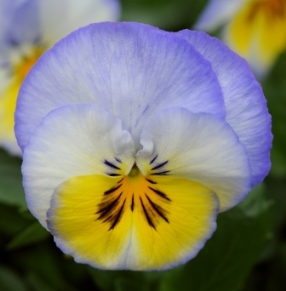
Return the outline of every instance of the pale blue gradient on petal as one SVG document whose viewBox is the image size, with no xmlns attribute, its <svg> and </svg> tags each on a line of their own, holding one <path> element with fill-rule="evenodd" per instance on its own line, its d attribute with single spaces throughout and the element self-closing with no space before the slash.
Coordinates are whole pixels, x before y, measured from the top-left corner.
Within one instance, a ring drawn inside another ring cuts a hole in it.
<svg viewBox="0 0 286 291">
<path fill-rule="evenodd" d="M 261 183 L 270 170 L 270 149 L 272 145 L 271 122 L 271 117 L 268 112 L 266 101 L 260 85 L 256 80 L 246 61 L 230 50 L 219 40 L 210 36 L 203 32 L 184 30 L 178 34 L 188 40 L 205 58 L 211 62 L 213 69 L 216 73 L 221 86 L 224 97 L 226 112 L 226 120 L 232 127 L 247 150 L 249 156 L 252 172 L 252 187 Z"/>
<path fill-rule="evenodd" d="M 24 82 L 19 95 L 16 113 L 16 135 L 19 143 L 23 150 L 34 129 L 45 115 L 52 110 L 63 105 L 75 103 L 93 103 L 101 108 L 110 112 L 122 120 L 124 128 L 130 132 L 134 139 L 137 149 L 140 145 L 139 141 L 141 130 L 147 118 L 159 110 L 173 106 L 182 106 L 193 112 L 205 112 L 214 114 L 222 118 L 225 117 L 224 105 L 221 90 L 217 78 L 210 65 L 186 40 L 171 33 L 167 33 L 147 25 L 132 23 L 102 23 L 92 25 L 78 30 L 62 40 L 43 56 L 33 68 Z"/>
</svg>

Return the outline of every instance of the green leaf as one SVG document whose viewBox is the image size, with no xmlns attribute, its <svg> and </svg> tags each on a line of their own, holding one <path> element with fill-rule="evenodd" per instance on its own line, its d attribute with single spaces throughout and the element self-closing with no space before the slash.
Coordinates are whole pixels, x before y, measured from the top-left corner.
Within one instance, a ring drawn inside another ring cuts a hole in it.
<svg viewBox="0 0 286 291">
<path fill-rule="evenodd" d="M 243 285 L 246 278 L 252 267 L 257 260 L 270 236 L 269 230 L 270 226 L 270 203 L 265 199 L 263 186 L 259 186 L 252 191 L 245 200 L 233 209 L 219 215 L 217 230 L 213 236 L 206 244 L 197 257 L 192 260 L 185 265 L 170 271 L 164 272 L 164 278 L 161 282 L 160 291 L 178 290 L 182 291 L 186 290 L 207 291 L 238 291 Z"/>
<path fill-rule="evenodd" d="M 46 239 L 50 236 L 49 232 L 45 229 L 37 222 L 35 222 L 29 226 L 16 236 L 10 242 L 7 246 L 7 249 L 10 250 L 16 249 L 33 244 L 37 243 Z"/>
<path fill-rule="evenodd" d="M 46 285 L 46 289 L 57 290 L 66 290 L 73 291 L 74 289 L 70 284 L 73 278 L 69 278 L 70 274 L 65 274 L 64 260 L 64 255 L 50 240 L 46 240 L 41 243 L 37 244 L 32 247 L 27 247 L 24 251 L 20 250 L 9 252 L 9 260 L 11 264 L 21 271 L 21 272 L 27 279 L 30 284 L 40 286 L 40 284 Z M 31 274 L 33 275 L 31 279 Z M 42 291 L 41 289 L 38 291 Z"/>
<path fill-rule="evenodd" d="M 0 149 L 0 202 L 3 203 L 16 206 L 24 210 L 27 209 L 24 192 L 22 185 L 21 162 L 20 158 L 13 157 L 8 154 L 4 150 Z"/>
<path fill-rule="evenodd" d="M 30 225 L 32 221 L 35 221 L 35 219 L 30 217 L 25 217 L 27 216 L 24 212 L 19 212 L 18 208 L 14 206 L 15 207 L 5 204 L 1 204 L 0 202 L 0 241 L 4 238 L 9 240 Z"/>
<path fill-rule="evenodd" d="M 42 291 L 54 291 L 54 288 L 50 286 L 38 276 L 32 272 L 27 275 L 26 280 L 33 289 L 33 290 Z"/>
<path fill-rule="evenodd" d="M 146 291 L 153 290 L 157 290 L 159 280 L 162 276 L 162 273 L 158 272 L 147 272 L 125 271 L 105 271 L 94 269 L 88 266 L 87 269 L 92 278 L 94 282 L 101 290 L 110 291 L 119 291 L 123 290 L 126 291 L 131 290 Z"/>
<path fill-rule="evenodd" d="M 12 270 L 0 265 L 0 290 L 3 291 L 26 291 L 28 290 L 25 286 L 24 282 L 22 282 L 19 276 L 13 271 Z"/>
<path fill-rule="evenodd" d="M 285 80 L 286 70 L 286 52 L 280 56 L 277 62 L 270 75 L 262 84 L 264 93 L 267 99 L 269 111 L 272 116 L 272 129 L 274 137 L 273 143 L 272 154 L 272 164 L 271 175 L 282 177 L 286 177 L 286 129 L 286 116 L 285 112 L 286 104 L 286 84 Z"/>
</svg>

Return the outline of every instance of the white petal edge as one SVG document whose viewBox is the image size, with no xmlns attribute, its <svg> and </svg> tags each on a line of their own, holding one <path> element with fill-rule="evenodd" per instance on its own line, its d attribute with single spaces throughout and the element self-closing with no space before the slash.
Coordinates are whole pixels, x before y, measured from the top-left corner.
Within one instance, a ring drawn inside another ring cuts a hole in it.
<svg viewBox="0 0 286 291">
<path fill-rule="evenodd" d="M 118 0 L 60 0 L 62 1 L 54 0 L 39 0 L 42 38 L 44 43 L 50 46 L 71 32 L 83 26 L 93 23 L 105 21 L 118 21 L 120 13 L 120 4 Z"/>
<path fill-rule="evenodd" d="M 202 13 L 194 26 L 195 29 L 199 30 L 210 31 L 214 30 L 228 21 L 248 0 L 210 0 L 208 4 Z"/>
<path fill-rule="evenodd" d="M 226 113 L 225 121 L 233 128 L 240 141 L 245 147 L 248 153 L 252 174 L 251 187 L 261 183 L 270 170 L 270 151 L 272 143 L 271 124 L 271 117 L 268 112 L 266 101 L 262 91 L 261 85 L 257 82 L 246 61 L 231 50 L 219 40 L 206 34 L 207 33 L 196 31 L 184 30 L 177 33 L 181 36 L 188 40 L 201 55 L 210 62 L 221 86 L 224 98 Z"/>
<path fill-rule="evenodd" d="M 159 155 L 152 167 L 167 161 L 169 162 L 160 171 L 171 171 L 167 174 L 179 177 L 186 178 L 200 183 L 214 191 L 218 197 L 220 204 L 220 211 L 224 211 L 234 206 L 245 197 L 250 190 L 250 185 L 251 173 L 247 154 L 243 145 L 239 142 L 238 138 L 229 125 L 224 121 L 211 114 L 199 113 L 192 113 L 185 109 L 181 108 L 170 108 L 149 119 L 142 131 L 141 142 L 143 149 L 136 154 L 136 162 L 141 171 L 146 173 L 146 168 L 150 167 L 150 161 L 154 156 Z M 149 144 L 153 143 L 153 151 Z"/>
<path fill-rule="evenodd" d="M 37 218 L 44 227 L 47 227 L 46 222 L 46 213 L 50 206 L 50 200 L 55 189 L 58 185 L 72 177 L 84 175 L 89 175 L 98 174 L 105 175 L 113 169 L 104 164 L 105 159 L 115 163 L 115 157 L 120 160 L 125 167 L 125 172 L 129 172 L 134 163 L 134 143 L 129 133 L 122 129 L 122 125 L 120 120 L 106 112 L 99 110 L 93 105 L 68 105 L 55 110 L 48 114 L 43 120 L 41 124 L 37 127 L 26 148 L 23 155 L 23 163 L 22 167 L 23 181 L 28 206 L 33 215 Z"/>
<path fill-rule="evenodd" d="M 225 117 L 223 97 L 219 83 L 210 63 L 201 56 L 187 41 L 173 33 L 168 33 L 147 25 L 136 23 L 110 23 L 105 22 L 90 25 L 76 31 L 60 41 L 51 49 L 44 54 L 33 67 L 23 83 L 17 100 L 15 133 L 19 144 L 23 150 L 34 129 L 48 112 L 56 108 L 73 103 L 92 103 L 103 109 L 108 111 L 122 120 L 123 127 L 131 133 L 136 146 L 140 146 L 139 141 L 141 130 L 147 118 L 155 112 L 173 106 L 182 106 L 194 112 L 205 112 L 215 114 L 221 117 Z"/>
</svg>

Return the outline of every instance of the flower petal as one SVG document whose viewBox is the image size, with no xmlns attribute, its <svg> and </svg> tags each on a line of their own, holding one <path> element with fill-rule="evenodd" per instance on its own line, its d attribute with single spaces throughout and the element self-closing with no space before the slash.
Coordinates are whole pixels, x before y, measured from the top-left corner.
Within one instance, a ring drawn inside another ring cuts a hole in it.
<svg viewBox="0 0 286 291">
<path fill-rule="evenodd" d="M 254 77 L 245 61 L 226 47 L 225 45 L 215 38 L 208 36 L 205 32 L 200 32 L 184 30 L 178 34 L 187 39 L 205 58 L 211 62 L 213 69 L 216 73 L 223 93 L 226 111 L 226 122 L 229 123 L 238 136 L 240 141 L 245 147 L 248 153 L 252 174 L 252 179 L 251 183 L 253 187 L 261 182 L 268 173 L 270 168 L 270 150 L 272 142 L 271 125 L 271 117 L 268 112 L 265 99 L 262 92 L 261 87 Z"/>
<path fill-rule="evenodd" d="M 161 112 L 157 116 L 150 119 L 143 129 L 142 133 L 141 142 L 144 148 L 137 153 L 136 163 L 144 175 L 178 177 L 187 179 L 198 182 L 214 191 L 218 197 L 220 204 L 220 210 L 223 211 L 233 206 L 243 199 L 250 189 L 250 184 L 251 174 L 249 166 L 248 157 L 244 146 L 239 142 L 237 137 L 229 125 L 225 122 L 212 115 L 203 113 L 197 114 L 192 113 L 185 109 L 181 108 L 173 108 Z"/>
<path fill-rule="evenodd" d="M 121 129 L 121 123 L 118 119 L 92 105 L 71 105 L 57 109 L 44 118 L 42 122 L 37 128 L 29 143 L 25 149 L 23 157 L 24 161 L 22 166 L 23 180 L 28 206 L 35 217 L 38 218 L 42 225 L 46 228 L 46 211 L 48 210 L 50 200 L 55 188 L 61 183 L 75 176 L 98 174 L 98 175 L 116 177 L 130 171 L 134 161 L 134 145 L 129 133 Z"/>
<path fill-rule="evenodd" d="M 86 263 L 101 269 L 124 269 L 141 270 L 166 269 L 185 262 L 196 255 L 216 228 L 215 218 L 217 213 L 217 203 L 215 195 L 207 188 L 197 183 L 186 180 L 166 177 L 160 177 L 150 183 L 145 177 L 140 174 L 135 177 L 126 176 L 119 179 L 101 176 L 87 176 L 75 177 L 59 186 L 55 191 L 48 214 L 48 227 L 54 236 L 56 243 L 64 252 L 73 256 L 77 262 Z M 150 185 L 154 188 L 158 187 L 168 195 L 168 200 L 150 190 Z"/>
<path fill-rule="evenodd" d="M 39 35 L 39 20 L 38 5 L 37 0 L 25 0 L 21 1 L 9 0 L 1 0 L 0 10 L 1 16 L 0 14 L 1 19 L 0 23 L 1 27 L 0 40 L 4 41 L 9 44 L 18 44 L 22 42 L 34 42 Z"/>
<path fill-rule="evenodd" d="M 223 24 L 231 18 L 237 11 L 247 0 L 210 0 L 207 6 L 199 18 L 197 22 L 194 26 L 195 29 L 209 31 L 213 31 L 219 26 Z"/>
<path fill-rule="evenodd" d="M 224 117 L 224 108 L 221 90 L 216 77 L 208 61 L 204 60 L 200 54 L 196 52 L 188 42 L 172 33 L 167 33 L 146 25 L 133 23 L 101 23 L 88 26 L 73 33 L 61 41 L 49 51 L 41 57 L 25 80 L 19 95 L 16 113 L 16 135 L 21 148 L 23 149 L 34 129 L 48 112 L 63 105 L 75 103 L 94 103 L 100 108 L 107 110 L 122 120 L 123 128 L 127 129 L 133 137 L 136 147 L 139 148 L 139 140 L 142 127 L 148 117 L 157 111 L 172 106 L 183 106 L 195 112 L 205 112 Z"/>
<path fill-rule="evenodd" d="M 12 13 L 10 21 L 9 29 L 6 33 L 8 42 L 13 44 L 28 43 L 32 43 L 36 41 L 40 34 L 39 28 L 40 24 L 38 0 L 28 0 L 18 1 L 12 0 Z"/>
<path fill-rule="evenodd" d="M 257 76 L 264 77 L 280 54 L 286 47 L 286 5 L 285 1 L 269 1 L 253 2 L 251 1 L 243 6 L 232 19 L 223 32 L 223 39 L 229 47 L 247 60 Z"/>
<path fill-rule="evenodd" d="M 0 145 L 5 148 L 9 152 L 16 155 L 21 156 L 21 151 L 17 144 L 14 132 L 14 113 L 16 105 L 16 101 L 18 94 L 18 92 L 20 85 L 19 81 L 15 78 L 10 80 L 5 78 L 4 72 L 2 70 L 3 76 L 1 76 L 1 70 L 0 73 L 0 79 L 7 81 L 6 88 L 4 87 L 0 92 Z M 1 83 L 0 86 L 1 88 Z"/>
<path fill-rule="evenodd" d="M 43 38 L 43 42 L 52 45 L 66 35 L 78 28 L 95 22 L 108 21 L 115 21 L 119 20 L 120 4 L 118 0 L 61 0 L 62 1 L 54 0 L 39 0 L 41 23 L 41 33 Z"/>
</svg>

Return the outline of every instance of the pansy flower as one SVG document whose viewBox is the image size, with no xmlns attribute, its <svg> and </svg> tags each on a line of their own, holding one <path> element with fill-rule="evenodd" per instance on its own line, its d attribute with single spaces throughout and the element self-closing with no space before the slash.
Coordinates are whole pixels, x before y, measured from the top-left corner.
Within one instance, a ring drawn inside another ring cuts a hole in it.
<svg viewBox="0 0 286 291">
<path fill-rule="evenodd" d="M 79 27 L 90 23 L 108 20 L 112 21 L 118 19 L 119 6 L 117 1 L 113 0 L 62 0 L 58 1 L 54 0 L 0 0 L 0 25 L 1 29 L 0 34 L 0 146 L 6 148 L 9 152 L 17 155 L 21 155 L 21 151 L 17 144 L 14 134 L 14 114 L 18 92 L 21 84 L 30 69 L 45 50 L 49 48 L 58 40 L 72 31 Z"/>
<path fill-rule="evenodd" d="M 217 213 L 231 208 L 244 198 L 252 187 L 261 182 L 268 172 L 270 167 L 269 152 L 271 144 L 270 119 L 261 87 L 253 76 L 246 62 L 217 40 L 204 33 L 186 30 L 175 33 L 165 32 L 147 25 L 132 23 L 99 23 L 80 29 L 63 39 L 41 57 L 25 79 L 18 98 L 16 113 L 16 135 L 23 152 L 23 181 L 29 209 L 42 225 L 52 233 L 56 243 L 65 253 L 73 256 L 77 262 L 87 263 L 98 268 L 144 270 L 167 269 L 187 261 L 195 256 L 215 230 Z"/>
<path fill-rule="evenodd" d="M 222 37 L 223 41 L 231 48 L 247 60 L 253 69 L 257 76 L 263 77 L 271 67 L 279 55 L 286 47 L 286 0 L 243 0 L 239 1 L 235 0 L 210 0 L 208 5 L 195 26 L 196 28 L 201 30 L 212 31 L 223 24 L 224 26 Z"/>
</svg>

